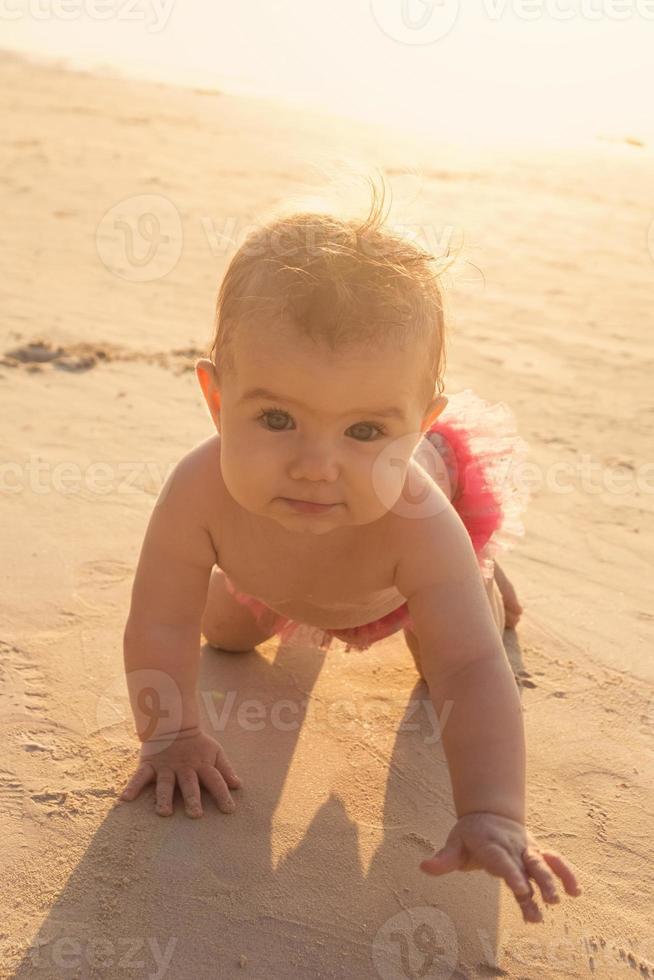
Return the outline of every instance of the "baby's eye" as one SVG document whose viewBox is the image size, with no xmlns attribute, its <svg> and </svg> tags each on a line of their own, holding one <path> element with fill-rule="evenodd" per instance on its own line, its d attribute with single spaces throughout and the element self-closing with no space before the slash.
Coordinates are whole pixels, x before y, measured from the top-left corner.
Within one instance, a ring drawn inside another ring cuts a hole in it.
<svg viewBox="0 0 654 980">
<path fill-rule="evenodd" d="M 377 433 L 380 437 L 385 434 L 385 430 L 383 427 L 369 423 L 358 423 L 351 427 L 353 429 L 366 430 L 369 432 Z M 372 439 L 361 439 L 358 441 L 366 441 L 364 442 L 375 441 Z"/>
<path fill-rule="evenodd" d="M 282 410 L 268 410 L 266 411 L 262 411 L 258 417 L 260 419 L 266 419 L 267 422 L 269 417 L 287 419 L 291 417 Z M 274 431 L 283 431 L 283 427 L 277 428 L 274 424 L 272 427 Z"/>
<path fill-rule="evenodd" d="M 280 409 L 263 410 L 258 416 L 258 420 L 265 420 L 266 424 L 270 426 L 272 431 L 285 431 L 284 422 L 292 417 L 286 412 Z M 386 435 L 385 427 L 370 423 L 357 423 L 349 428 L 352 430 L 363 430 L 369 433 L 377 433 L 379 437 Z M 368 442 L 375 440 L 363 437 L 355 436 L 356 441 Z M 281 425 L 269 421 L 271 417 L 280 421 L 281 419 Z"/>
</svg>

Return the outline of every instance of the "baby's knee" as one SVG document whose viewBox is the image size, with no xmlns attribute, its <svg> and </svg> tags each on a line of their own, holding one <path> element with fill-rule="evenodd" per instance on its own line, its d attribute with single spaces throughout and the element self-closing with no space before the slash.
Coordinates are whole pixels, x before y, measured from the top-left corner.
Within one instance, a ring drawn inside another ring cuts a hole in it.
<svg viewBox="0 0 654 980">
<path fill-rule="evenodd" d="M 267 617 L 271 622 L 258 622 L 249 608 L 237 600 L 227 588 L 225 573 L 217 567 L 213 567 L 205 607 L 201 620 L 200 628 L 202 634 L 210 645 L 229 652 L 247 652 L 274 635 L 274 613 Z"/>
</svg>

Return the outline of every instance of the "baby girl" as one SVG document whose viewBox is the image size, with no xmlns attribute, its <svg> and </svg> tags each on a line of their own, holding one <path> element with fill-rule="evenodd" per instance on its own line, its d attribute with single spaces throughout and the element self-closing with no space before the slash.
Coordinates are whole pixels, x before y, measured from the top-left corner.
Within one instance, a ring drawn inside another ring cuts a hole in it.
<svg viewBox="0 0 654 980">
<path fill-rule="evenodd" d="M 514 590 L 492 559 L 518 529 L 516 505 L 523 506 L 506 476 L 500 481 L 497 465 L 518 446 L 506 408 L 488 405 L 469 391 L 448 399 L 442 394 L 445 348 L 442 292 L 432 255 L 386 225 L 382 195 L 373 187 L 372 206 L 363 221 L 315 211 L 277 215 L 251 233 L 232 258 L 219 291 L 214 341 L 208 356 L 196 362 L 196 373 L 217 432 L 180 459 L 159 495 L 142 544 L 124 636 L 125 669 L 141 750 L 139 765 L 120 797 L 130 801 L 154 780 L 158 814 L 171 815 L 176 782 L 189 817 L 201 817 L 201 784 L 225 813 L 236 807 L 231 792 L 242 785 L 220 744 L 200 728 L 197 690 L 200 636 L 221 650 L 247 651 L 277 633 L 283 642 L 329 647 L 334 638 L 360 650 L 401 629 L 438 716 L 449 706 L 442 732 L 457 816 L 443 848 L 419 866 L 430 875 L 481 869 L 504 880 L 519 902 L 525 922 L 543 921 L 530 879 L 537 883 L 545 903 L 559 902 L 556 878 L 571 897 L 582 893 L 570 864 L 557 851 L 542 850 L 525 825 L 525 743 L 519 691 L 502 642 L 503 629 L 516 625 L 521 609 Z"/>
</svg>

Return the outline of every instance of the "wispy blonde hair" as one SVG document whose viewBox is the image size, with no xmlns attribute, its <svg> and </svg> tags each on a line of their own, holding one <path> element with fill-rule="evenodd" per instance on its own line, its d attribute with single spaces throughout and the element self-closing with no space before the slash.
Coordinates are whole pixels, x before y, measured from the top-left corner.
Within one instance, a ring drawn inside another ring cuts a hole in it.
<svg viewBox="0 0 654 980">
<path fill-rule="evenodd" d="M 368 173 L 364 178 L 370 190 L 370 207 L 365 217 L 349 216 L 342 197 L 330 211 L 329 196 L 322 196 L 311 209 L 292 207 L 293 198 L 279 205 L 264 222 L 251 231 L 231 259 L 217 296 L 213 342 L 209 353 L 220 384 L 235 368 L 232 340 L 235 331 L 245 325 L 263 330 L 276 324 L 291 324 L 304 336 L 325 344 L 333 351 L 387 342 L 424 344 L 425 372 L 419 381 L 421 400 L 426 406 L 436 393 L 443 393 L 446 358 L 446 321 L 441 277 L 457 257 L 448 242 L 444 255 L 436 255 L 419 245 L 400 228 L 387 227 L 390 206 L 385 208 L 388 190 L 384 174 L 378 173 L 377 180 Z"/>
</svg>

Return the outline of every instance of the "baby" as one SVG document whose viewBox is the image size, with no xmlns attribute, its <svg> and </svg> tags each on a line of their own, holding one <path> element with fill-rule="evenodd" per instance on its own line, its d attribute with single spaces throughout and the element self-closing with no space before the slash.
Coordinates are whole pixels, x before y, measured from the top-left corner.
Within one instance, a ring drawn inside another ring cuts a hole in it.
<svg viewBox="0 0 654 980">
<path fill-rule="evenodd" d="M 559 902 L 555 875 L 570 896 L 581 894 L 573 869 L 559 853 L 541 849 L 525 825 L 525 744 L 519 691 L 503 647 L 502 630 L 516 623 L 522 610 L 511 585 L 489 557 L 495 532 L 502 534 L 502 507 L 483 468 L 484 455 L 469 448 L 475 425 L 469 412 L 466 425 L 436 421 L 449 401 L 441 394 L 445 347 L 442 295 L 432 255 L 386 226 L 382 202 L 374 186 L 372 206 L 364 221 L 314 211 L 278 215 L 251 233 L 231 260 L 218 295 L 215 339 L 208 358 L 198 360 L 195 371 L 217 432 L 180 459 L 159 495 L 142 544 L 124 636 L 124 659 L 131 704 L 142 746 L 139 765 L 120 797 L 132 801 L 149 782 L 156 781 L 156 812 L 171 815 L 176 781 L 189 816 L 201 817 L 201 783 L 224 812 L 231 812 L 241 781 L 219 743 L 201 729 L 196 687 L 201 633 L 215 648 L 245 652 L 275 634 L 292 643 L 299 626 L 310 627 L 322 648 L 336 637 L 359 649 L 401 629 L 439 717 L 448 704 L 441 733 L 458 817 L 443 848 L 419 866 L 430 875 L 481 869 L 503 879 L 517 898 L 525 922 L 543 921 L 530 880 L 535 880 L 546 903 Z"/>
</svg>

